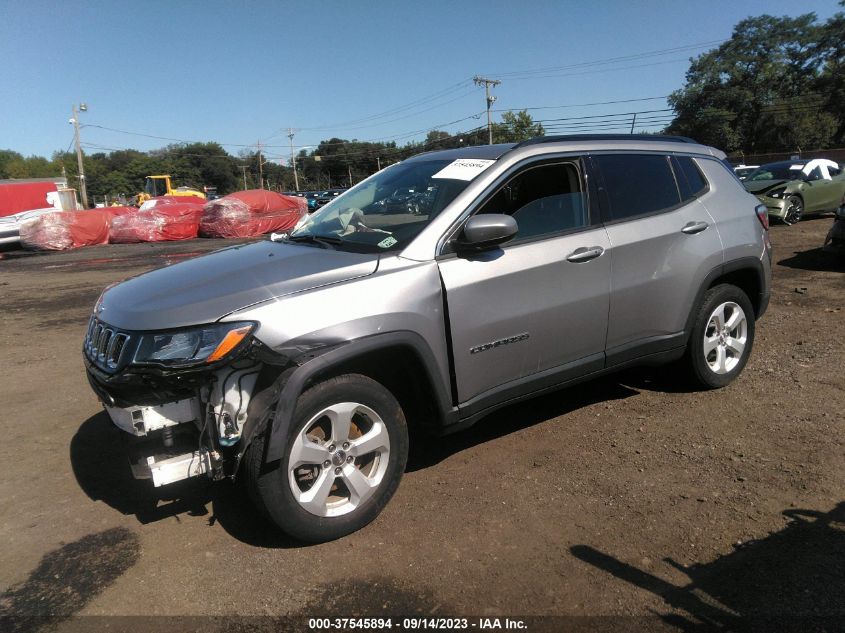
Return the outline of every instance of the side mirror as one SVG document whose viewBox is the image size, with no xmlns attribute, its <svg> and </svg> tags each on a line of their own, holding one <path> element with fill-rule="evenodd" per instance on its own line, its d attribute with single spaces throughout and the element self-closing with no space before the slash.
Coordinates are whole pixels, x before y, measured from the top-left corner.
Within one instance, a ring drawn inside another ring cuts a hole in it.
<svg viewBox="0 0 845 633">
<path fill-rule="evenodd" d="M 482 214 L 471 217 L 466 223 L 455 245 L 457 250 L 468 250 L 481 251 L 499 245 L 513 238 L 518 233 L 518 226 L 516 221 L 513 217 L 502 214 Z"/>
</svg>

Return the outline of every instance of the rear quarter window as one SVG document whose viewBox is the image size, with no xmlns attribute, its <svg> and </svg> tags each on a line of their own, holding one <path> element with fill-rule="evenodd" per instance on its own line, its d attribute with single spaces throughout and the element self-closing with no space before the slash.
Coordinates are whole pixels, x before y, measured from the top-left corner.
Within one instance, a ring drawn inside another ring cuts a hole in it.
<svg viewBox="0 0 845 633">
<path fill-rule="evenodd" d="M 678 188 L 667 156 L 643 154 L 596 155 L 593 159 L 600 169 L 602 176 L 605 201 L 608 207 L 606 211 L 607 221 L 618 221 L 664 211 L 679 205 L 681 200 Z"/>
<path fill-rule="evenodd" d="M 675 172 L 677 182 L 681 195 L 682 200 L 685 202 L 701 195 L 707 190 L 708 184 L 693 160 L 687 156 L 671 157 L 672 166 Z"/>
</svg>

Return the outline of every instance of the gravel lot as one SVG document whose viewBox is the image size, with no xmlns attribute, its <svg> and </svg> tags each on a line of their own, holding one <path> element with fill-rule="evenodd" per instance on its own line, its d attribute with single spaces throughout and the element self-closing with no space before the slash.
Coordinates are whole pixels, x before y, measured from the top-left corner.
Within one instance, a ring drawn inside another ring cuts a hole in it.
<svg viewBox="0 0 845 633">
<path fill-rule="evenodd" d="M 832 219 L 828 216 L 771 229 L 776 262 L 771 307 L 758 326 L 755 349 L 743 376 L 728 389 L 692 393 L 667 370 L 636 369 L 500 411 L 462 434 L 412 446 L 411 463 L 396 497 L 372 526 L 334 543 L 304 547 L 280 537 L 255 514 L 237 485 L 190 481 L 159 490 L 131 479 L 118 436 L 87 385 L 79 351 L 90 308 L 103 287 L 111 282 L 224 245 L 219 241 L 108 246 L 56 254 L 5 253 L 0 260 L 0 400 L 3 404 L 0 493 L 0 615 L 366 615 L 402 614 L 475 615 L 646 616 L 637 626 L 687 630 L 698 621 L 728 623 L 736 616 L 825 616 L 840 628 L 845 614 L 845 354 L 845 265 L 819 250 Z M 587 630 L 617 622 L 613 617 L 569 620 Z M 17 623 L 19 630 L 37 630 L 46 620 Z"/>
</svg>

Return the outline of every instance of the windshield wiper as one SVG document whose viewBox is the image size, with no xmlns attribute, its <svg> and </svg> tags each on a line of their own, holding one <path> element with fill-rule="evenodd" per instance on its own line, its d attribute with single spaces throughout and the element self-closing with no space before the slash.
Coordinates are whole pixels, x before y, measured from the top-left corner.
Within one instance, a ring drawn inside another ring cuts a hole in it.
<svg viewBox="0 0 845 633">
<path fill-rule="evenodd" d="M 335 248 L 335 246 L 343 243 L 342 238 L 330 235 L 321 235 L 301 234 L 303 235 L 288 236 L 288 241 L 297 242 L 305 242 L 316 243 L 331 248 Z"/>
</svg>

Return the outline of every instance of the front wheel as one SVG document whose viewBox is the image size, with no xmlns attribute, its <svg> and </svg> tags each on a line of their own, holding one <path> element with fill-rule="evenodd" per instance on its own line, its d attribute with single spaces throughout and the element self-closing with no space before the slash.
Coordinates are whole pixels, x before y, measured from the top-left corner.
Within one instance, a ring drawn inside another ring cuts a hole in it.
<svg viewBox="0 0 845 633">
<path fill-rule="evenodd" d="M 404 414 L 394 396 L 379 383 L 362 375 L 348 374 L 319 383 L 301 395 L 297 402 L 283 459 L 272 467 L 263 463 L 264 443 L 269 435 L 267 430 L 252 443 L 246 464 L 248 484 L 251 496 L 270 519 L 286 533 L 302 541 L 321 542 L 333 540 L 360 529 L 376 518 L 397 489 L 407 461 L 408 437 Z"/>
<path fill-rule="evenodd" d="M 788 225 L 793 225 L 800 221 L 803 215 L 804 207 L 803 201 L 801 197 L 796 195 L 792 195 L 787 198 L 785 214 L 782 221 Z"/>
<path fill-rule="evenodd" d="M 755 321 L 753 308 L 746 294 L 738 287 L 728 284 L 721 284 L 707 291 L 696 315 L 686 354 L 686 361 L 691 374 L 696 383 L 705 388 L 718 388 L 728 385 L 740 374 L 747 362 L 752 348 L 755 330 Z"/>
</svg>

